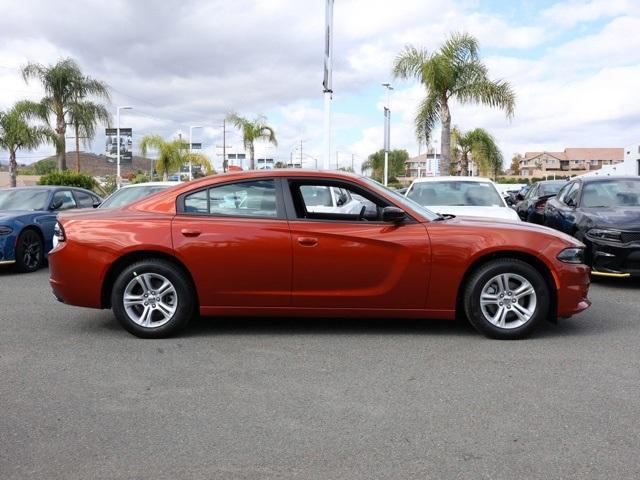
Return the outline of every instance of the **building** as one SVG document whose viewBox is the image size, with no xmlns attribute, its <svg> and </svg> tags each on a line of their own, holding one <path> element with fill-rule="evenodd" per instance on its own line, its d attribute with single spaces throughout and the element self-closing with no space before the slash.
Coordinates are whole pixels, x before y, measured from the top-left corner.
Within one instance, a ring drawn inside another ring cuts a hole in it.
<svg viewBox="0 0 640 480">
<path fill-rule="evenodd" d="M 624 162 L 605 166 L 598 170 L 586 173 L 585 176 L 600 176 L 623 175 L 629 175 L 640 176 L 640 144 L 633 144 L 624 148 Z"/>
<path fill-rule="evenodd" d="M 406 171 L 406 177 L 413 178 L 429 176 L 435 176 L 439 174 L 439 168 L 440 154 L 434 152 L 431 148 L 428 152 L 408 159 L 405 163 Z"/>
<path fill-rule="evenodd" d="M 520 176 L 527 177 L 547 177 L 551 175 L 571 176 L 584 174 L 601 168 L 606 165 L 614 165 L 620 163 L 624 160 L 625 148 L 565 148 L 564 152 L 526 152 L 519 164 Z"/>
</svg>

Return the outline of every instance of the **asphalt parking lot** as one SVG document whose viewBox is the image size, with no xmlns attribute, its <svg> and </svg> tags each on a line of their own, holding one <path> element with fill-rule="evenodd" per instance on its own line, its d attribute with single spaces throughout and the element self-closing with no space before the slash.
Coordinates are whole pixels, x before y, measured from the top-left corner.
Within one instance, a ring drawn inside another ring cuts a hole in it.
<svg viewBox="0 0 640 480">
<path fill-rule="evenodd" d="M 122 479 L 231 478 L 371 479 L 428 478 L 512 479 L 517 478 L 640 478 L 640 281 L 599 282 L 591 287 L 592 309 L 558 325 L 546 324 L 533 339 L 505 342 L 487 340 L 464 324 L 438 321 L 374 321 L 291 319 L 199 319 L 181 337 L 167 340 L 140 340 L 123 331 L 109 312 L 75 308 L 56 303 L 49 290 L 47 270 L 21 275 L 0 269 L 0 478 Z"/>
</svg>

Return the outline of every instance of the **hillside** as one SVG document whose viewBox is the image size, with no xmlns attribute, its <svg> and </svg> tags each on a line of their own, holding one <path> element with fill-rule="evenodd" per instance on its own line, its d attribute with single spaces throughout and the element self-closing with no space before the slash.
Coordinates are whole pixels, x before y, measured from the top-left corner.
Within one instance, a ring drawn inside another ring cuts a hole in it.
<svg viewBox="0 0 640 480">
<path fill-rule="evenodd" d="M 87 152 L 80 152 L 80 169 L 82 173 L 94 176 L 116 175 L 116 164 L 108 161 L 106 156 Z M 121 164 L 121 172 L 123 176 L 129 172 L 135 172 L 139 170 L 148 173 L 152 160 L 148 158 L 137 156 L 133 156 L 132 164 Z M 67 168 L 72 171 L 75 171 L 76 165 L 76 152 L 67 152 L 66 158 L 67 162 Z M 52 155 L 41 160 L 39 162 L 50 160 L 56 161 L 56 156 Z"/>
</svg>

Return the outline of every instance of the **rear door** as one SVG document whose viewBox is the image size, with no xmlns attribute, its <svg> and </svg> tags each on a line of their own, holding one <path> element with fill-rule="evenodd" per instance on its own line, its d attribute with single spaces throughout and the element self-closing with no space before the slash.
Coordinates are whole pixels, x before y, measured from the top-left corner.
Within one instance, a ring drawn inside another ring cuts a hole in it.
<svg viewBox="0 0 640 480">
<path fill-rule="evenodd" d="M 390 203 L 361 186 L 343 181 L 303 178 L 283 180 L 283 185 L 292 236 L 293 272 L 292 305 L 298 307 L 327 308 L 388 309 L 420 309 L 425 307 L 430 267 L 430 248 L 425 226 L 407 215 L 404 222 L 396 224 L 381 221 L 381 210 Z M 351 198 L 362 202 L 357 213 L 344 213 L 337 207 L 334 212 L 325 209 L 318 213 L 314 204 L 324 197 L 321 188 L 335 188 L 344 190 Z"/>
<path fill-rule="evenodd" d="M 291 239 L 285 213 L 278 179 L 263 178 L 255 180 L 218 184 L 181 195 L 178 199 L 177 214 L 172 223 L 172 235 L 175 253 L 186 265 L 192 274 L 196 283 L 201 306 L 268 307 L 288 306 L 290 302 L 291 284 Z"/>
</svg>

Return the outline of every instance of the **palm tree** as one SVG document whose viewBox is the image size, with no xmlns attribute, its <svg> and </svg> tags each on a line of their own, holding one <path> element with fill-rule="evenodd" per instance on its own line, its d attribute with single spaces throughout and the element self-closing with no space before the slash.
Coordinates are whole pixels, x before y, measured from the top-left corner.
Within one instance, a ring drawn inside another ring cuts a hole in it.
<svg viewBox="0 0 640 480">
<path fill-rule="evenodd" d="M 503 157 L 494 139 L 486 130 L 479 128 L 464 133 L 454 126 L 452 130 L 451 139 L 451 148 L 457 158 L 460 157 L 461 169 L 462 175 L 467 175 L 469 164 L 469 155 L 475 161 L 478 166 L 479 171 L 484 175 L 490 172 L 494 179 L 502 168 Z"/>
<path fill-rule="evenodd" d="M 255 141 L 259 140 L 263 140 L 277 146 L 277 141 L 275 135 L 274 129 L 266 124 L 266 117 L 261 115 L 256 117 L 253 121 L 240 116 L 235 113 L 230 113 L 227 117 L 230 122 L 238 129 L 242 131 L 244 148 L 249 151 L 250 159 L 250 169 L 255 169 Z"/>
<path fill-rule="evenodd" d="M 9 158 L 10 186 L 15 188 L 17 173 L 17 162 L 16 158 L 18 150 L 23 149 L 28 150 L 32 150 L 49 141 L 56 144 L 57 140 L 55 132 L 47 126 L 35 126 L 29 125 L 29 119 L 37 115 L 39 109 L 39 105 L 28 101 L 22 101 L 17 103 L 7 111 L 0 111 L 0 148 L 9 151 Z"/>
<path fill-rule="evenodd" d="M 389 178 L 400 176 L 404 174 L 406 170 L 406 162 L 410 156 L 405 149 L 396 149 L 389 152 L 388 159 L 388 172 Z M 362 173 L 366 172 L 370 173 L 371 177 L 379 181 L 383 181 L 384 169 L 384 151 L 382 149 L 368 156 L 368 159 L 364 161 L 361 167 Z"/>
<path fill-rule="evenodd" d="M 440 172 L 449 172 L 451 157 L 450 141 L 451 137 L 451 115 L 449 105 L 450 100 L 454 99 L 463 104 L 477 103 L 503 109 L 510 119 L 513 115 L 515 104 L 515 94 L 508 82 L 502 80 L 493 81 L 488 78 L 488 70 L 479 58 L 477 39 L 468 34 L 453 33 L 436 52 L 430 54 L 423 48 L 418 48 L 409 45 L 396 57 L 393 68 L 394 76 L 402 78 L 416 77 L 425 87 L 427 95 L 420 104 L 415 120 L 416 134 L 420 142 L 428 142 L 432 131 L 438 121 L 442 124 L 441 139 L 442 148 L 440 166 Z"/>
<path fill-rule="evenodd" d="M 80 173 L 80 139 L 83 138 L 83 144 L 87 145 L 95 136 L 98 124 L 104 124 L 109 125 L 111 121 L 111 116 L 105 106 L 88 100 L 77 99 L 70 105 L 69 114 L 70 123 L 73 127 L 75 132 L 76 154 L 76 171 Z"/>
<path fill-rule="evenodd" d="M 56 145 L 58 170 L 66 170 L 66 159 L 65 154 L 66 150 L 65 137 L 67 124 L 71 123 L 70 117 L 73 104 L 92 96 L 109 101 L 109 92 L 106 84 L 90 77 L 83 75 L 77 63 L 71 57 L 60 61 L 54 65 L 45 65 L 33 63 L 27 64 L 22 70 L 23 79 L 27 82 L 33 78 L 39 80 L 45 91 L 45 97 L 40 101 L 41 107 L 52 117 L 56 119 L 54 129 L 58 137 L 58 141 Z"/>
<path fill-rule="evenodd" d="M 170 173 L 178 169 L 183 165 L 190 162 L 194 165 L 200 165 L 207 173 L 214 170 L 208 158 L 203 154 L 189 152 L 189 144 L 184 140 L 178 139 L 167 141 L 157 135 L 145 135 L 140 142 L 140 149 L 143 157 L 147 155 L 148 151 L 152 149 L 157 150 L 158 154 L 156 162 L 156 170 L 163 175 L 163 180 L 166 181 Z"/>
</svg>

